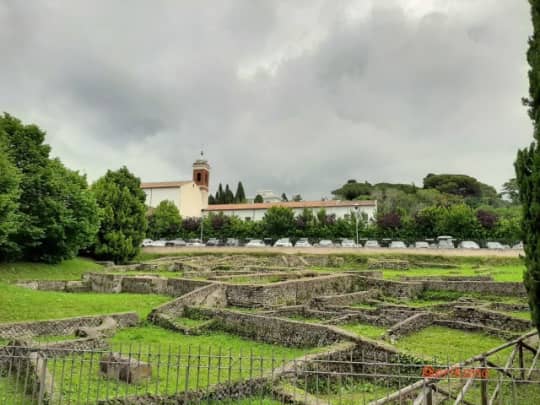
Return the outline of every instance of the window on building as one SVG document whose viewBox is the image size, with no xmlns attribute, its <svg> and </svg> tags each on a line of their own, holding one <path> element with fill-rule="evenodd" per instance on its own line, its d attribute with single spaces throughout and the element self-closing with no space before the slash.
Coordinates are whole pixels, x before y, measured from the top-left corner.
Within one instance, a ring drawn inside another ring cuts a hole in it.
<svg viewBox="0 0 540 405">
<path fill-rule="evenodd" d="M 197 173 L 197 181 L 200 182 L 201 180 L 201 173 L 199 173 L 201 172 Z"/>
<path fill-rule="evenodd" d="M 245 217 L 245 221 L 251 221 L 251 217 Z"/>
</svg>

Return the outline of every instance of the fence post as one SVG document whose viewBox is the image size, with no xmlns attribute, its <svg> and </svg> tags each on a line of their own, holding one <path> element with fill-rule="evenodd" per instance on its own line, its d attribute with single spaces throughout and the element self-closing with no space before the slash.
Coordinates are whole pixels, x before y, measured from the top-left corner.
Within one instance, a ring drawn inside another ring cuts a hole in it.
<svg viewBox="0 0 540 405">
<path fill-rule="evenodd" d="M 519 341 L 518 344 L 518 357 L 520 372 L 520 377 L 521 381 L 525 380 L 525 370 L 524 359 L 523 346 L 521 341 Z"/>
<path fill-rule="evenodd" d="M 46 384 L 47 384 L 46 380 L 47 376 L 47 357 L 43 355 L 42 359 L 42 363 L 41 374 L 38 381 L 39 386 L 38 403 L 40 405 L 44 404 L 45 402 Z M 39 361 L 41 356 L 38 355 L 36 358 L 36 369 L 38 368 L 40 361 Z"/>
<path fill-rule="evenodd" d="M 426 401 L 426 405 L 433 405 L 433 397 L 432 392 L 433 394 L 432 386 L 429 382 L 426 387 L 425 396 Z"/>
<path fill-rule="evenodd" d="M 487 359 L 484 357 L 482 357 L 481 363 L 483 375 L 486 375 L 482 377 L 480 382 L 481 386 L 481 405 L 488 405 L 489 400 L 488 399 L 488 378 L 487 363 Z"/>
</svg>

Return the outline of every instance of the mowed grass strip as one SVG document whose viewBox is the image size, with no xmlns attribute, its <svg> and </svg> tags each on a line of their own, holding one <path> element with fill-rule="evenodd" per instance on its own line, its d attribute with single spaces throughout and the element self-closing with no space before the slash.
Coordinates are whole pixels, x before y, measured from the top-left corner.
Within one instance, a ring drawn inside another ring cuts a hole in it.
<svg viewBox="0 0 540 405">
<path fill-rule="evenodd" d="M 437 277 L 454 276 L 462 277 L 485 276 L 492 276 L 493 281 L 502 282 L 523 282 L 523 273 L 525 269 L 525 265 L 515 265 L 493 266 L 478 268 L 464 265 L 458 268 L 445 269 L 435 268 L 412 268 L 408 270 L 383 270 L 383 277 L 392 280 L 399 280 L 401 276 L 416 277 L 420 279 L 424 277 Z"/>
<path fill-rule="evenodd" d="M 397 341 L 396 346 L 399 349 L 428 361 L 432 361 L 439 364 L 454 363 L 465 360 L 471 357 L 497 347 L 507 342 L 500 338 L 477 332 L 470 332 L 437 326 L 430 326 L 418 332 L 402 338 Z M 508 355 L 508 351 L 504 351 L 501 355 L 497 355 L 492 358 L 496 360 L 500 357 L 505 359 Z"/>
</svg>

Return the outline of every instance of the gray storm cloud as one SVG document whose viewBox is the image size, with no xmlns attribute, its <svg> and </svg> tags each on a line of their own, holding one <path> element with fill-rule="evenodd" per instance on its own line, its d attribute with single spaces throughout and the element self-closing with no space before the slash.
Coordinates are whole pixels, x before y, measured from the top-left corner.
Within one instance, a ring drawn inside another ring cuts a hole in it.
<svg viewBox="0 0 540 405">
<path fill-rule="evenodd" d="M 243 181 L 249 194 L 265 188 L 317 198 L 330 195 L 330 191 L 349 178 L 373 181 L 419 182 L 427 172 L 465 172 L 497 187 L 513 175 L 515 151 L 530 140 L 531 126 L 519 99 L 527 93 L 525 50 L 530 28 L 528 3 L 509 0 L 476 0 L 300 1 L 144 2 L 98 1 L 92 2 L 0 1 L 0 109 L 45 127 L 54 152 L 70 167 L 84 171 L 94 180 L 107 169 L 126 165 L 144 180 L 168 180 L 190 178 L 190 165 L 203 147 L 212 165 L 214 183 Z"/>
</svg>

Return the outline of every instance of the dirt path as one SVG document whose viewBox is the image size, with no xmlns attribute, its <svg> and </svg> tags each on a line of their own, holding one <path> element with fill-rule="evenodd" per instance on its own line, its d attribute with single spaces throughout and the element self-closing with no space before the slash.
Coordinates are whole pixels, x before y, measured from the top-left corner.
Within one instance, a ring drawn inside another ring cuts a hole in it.
<svg viewBox="0 0 540 405">
<path fill-rule="evenodd" d="M 271 247 L 261 248 L 230 247 L 145 247 L 142 252 L 149 253 L 156 253 L 165 254 L 202 252 L 207 253 L 263 253 L 295 254 L 299 253 L 306 254 L 397 254 L 433 255 L 477 257 L 485 256 L 506 257 L 518 257 L 524 254 L 522 250 L 494 250 L 480 249 L 476 250 L 464 249 L 417 249 L 413 248 L 403 249 L 395 249 L 381 248 L 377 249 L 361 248 L 278 248 Z"/>
</svg>

